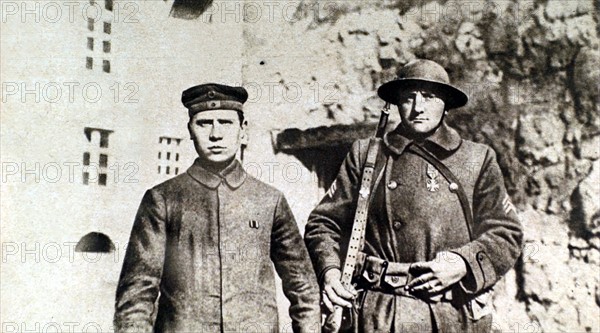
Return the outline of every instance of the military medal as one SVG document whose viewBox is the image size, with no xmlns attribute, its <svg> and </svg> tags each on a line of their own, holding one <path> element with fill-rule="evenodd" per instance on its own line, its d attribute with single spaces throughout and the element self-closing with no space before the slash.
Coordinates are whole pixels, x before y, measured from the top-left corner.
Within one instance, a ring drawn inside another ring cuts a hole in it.
<svg viewBox="0 0 600 333">
<path fill-rule="evenodd" d="M 429 164 L 427 164 L 427 168 L 426 173 L 428 177 L 426 181 L 427 190 L 431 192 L 435 192 L 439 190 L 439 184 L 437 180 L 437 178 L 439 174 L 438 170 Z"/>
</svg>

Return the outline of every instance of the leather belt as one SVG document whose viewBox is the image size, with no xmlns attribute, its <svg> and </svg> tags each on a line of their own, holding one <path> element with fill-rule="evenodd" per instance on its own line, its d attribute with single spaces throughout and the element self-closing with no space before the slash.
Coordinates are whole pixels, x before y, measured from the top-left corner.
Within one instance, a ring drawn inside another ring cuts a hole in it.
<svg viewBox="0 0 600 333">
<path fill-rule="evenodd" d="M 407 263 L 389 262 L 383 259 L 360 252 L 357 259 L 357 269 L 358 277 L 361 282 L 360 287 L 371 290 L 395 295 L 422 299 L 435 302 L 440 301 L 448 301 L 452 300 L 452 292 L 449 290 L 443 294 L 436 297 L 420 297 L 407 291 L 404 287 L 415 277 L 409 272 L 413 263 Z"/>
</svg>

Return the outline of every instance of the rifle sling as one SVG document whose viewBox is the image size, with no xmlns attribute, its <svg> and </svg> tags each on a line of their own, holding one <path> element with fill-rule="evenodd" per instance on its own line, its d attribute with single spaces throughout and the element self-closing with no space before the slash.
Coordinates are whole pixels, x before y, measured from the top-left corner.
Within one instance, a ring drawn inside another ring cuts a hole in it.
<svg viewBox="0 0 600 333">
<path fill-rule="evenodd" d="M 374 140 L 369 140 L 367 155 L 363 170 L 362 175 L 352 230 L 347 252 L 342 273 L 341 281 L 343 285 L 348 286 L 351 284 L 352 278 L 357 261 L 358 254 L 362 249 L 367 222 L 373 177 L 377 157 L 379 153 L 381 141 L 376 139 Z"/>
</svg>

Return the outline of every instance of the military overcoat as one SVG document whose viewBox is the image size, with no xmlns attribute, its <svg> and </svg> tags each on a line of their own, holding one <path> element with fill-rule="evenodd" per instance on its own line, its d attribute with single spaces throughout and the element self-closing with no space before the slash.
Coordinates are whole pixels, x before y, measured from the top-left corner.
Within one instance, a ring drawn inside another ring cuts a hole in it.
<svg viewBox="0 0 600 333">
<path fill-rule="evenodd" d="M 488 332 L 491 328 L 491 316 L 484 298 L 489 295 L 488 291 L 514 264 L 521 251 L 522 227 L 505 189 L 503 178 L 493 150 L 488 146 L 461 139 L 457 132 L 443 123 L 433 135 L 420 142 L 409 140 L 400 127 L 384 136 L 373 177 L 377 179 L 373 189 L 363 253 L 391 262 L 408 263 L 433 260 L 439 251 L 449 251 L 459 254 L 466 262 L 468 273 L 451 291 L 450 297 L 438 302 L 367 290 L 363 296 L 358 323 L 360 332 L 425 332 L 429 331 L 448 332 Z M 362 167 L 366 158 L 368 139 L 355 142 L 330 190 L 310 215 L 305 234 L 305 240 L 313 261 L 317 275 L 321 278 L 328 269 L 342 267 L 355 211 Z M 465 218 L 458 196 L 448 181 L 423 158 L 408 148 L 417 144 L 432 154 L 452 171 L 464 187 L 474 217 L 471 240 Z"/>
<path fill-rule="evenodd" d="M 273 265 L 282 280 L 284 292 L 291 304 L 289 311 L 295 332 L 317 332 L 320 320 L 319 295 L 316 277 L 296 223 L 284 196 L 277 190 L 248 175 L 237 160 L 219 174 L 208 172 L 196 161 L 186 172 L 147 191 L 144 196 L 135 219 L 125 257 L 116 295 L 115 327 L 117 332 L 139 329 L 143 332 L 267 332 L 278 331 L 277 308 Z"/>
</svg>

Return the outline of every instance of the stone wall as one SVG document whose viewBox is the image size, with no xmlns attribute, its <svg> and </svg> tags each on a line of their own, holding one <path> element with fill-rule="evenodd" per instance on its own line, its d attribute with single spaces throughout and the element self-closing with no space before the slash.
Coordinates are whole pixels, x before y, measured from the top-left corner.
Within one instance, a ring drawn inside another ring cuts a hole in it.
<svg viewBox="0 0 600 333">
<path fill-rule="evenodd" d="M 447 68 L 453 81 L 469 93 L 471 100 L 468 106 L 451 112 L 449 121 L 464 137 L 491 145 L 497 152 L 508 190 L 521 216 L 526 232 L 523 256 L 516 266 L 498 285 L 494 303 L 496 314 L 494 326 L 498 330 L 548 332 L 600 331 L 600 291 L 599 287 L 600 253 L 600 114 L 598 106 L 598 4 L 591 1 L 529 1 L 511 0 L 458 2 L 402 1 L 359 2 L 355 1 L 307 1 L 299 3 L 293 16 L 277 18 L 278 36 L 273 36 L 273 22 L 246 24 L 245 35 L 247 63 L 243 72 L 244 79 L 280 82 L 284 87 L 293 83 L 307 90 L 316 83 L 334 88 L 332 98 L 292 104 L 282 100 L 268 104 L 272 113 L 285 115 L 287 127 L 307 128 L 330 124 L 346 124 L 375 121 L 382 104 L 374 92 L 381 83 L 391 79 L 402 65 L 415 58 L 427 58 L 437 61 Z M 264 128 L 272 128 L 281 118 L 257 121 Z"/>
</svg>

